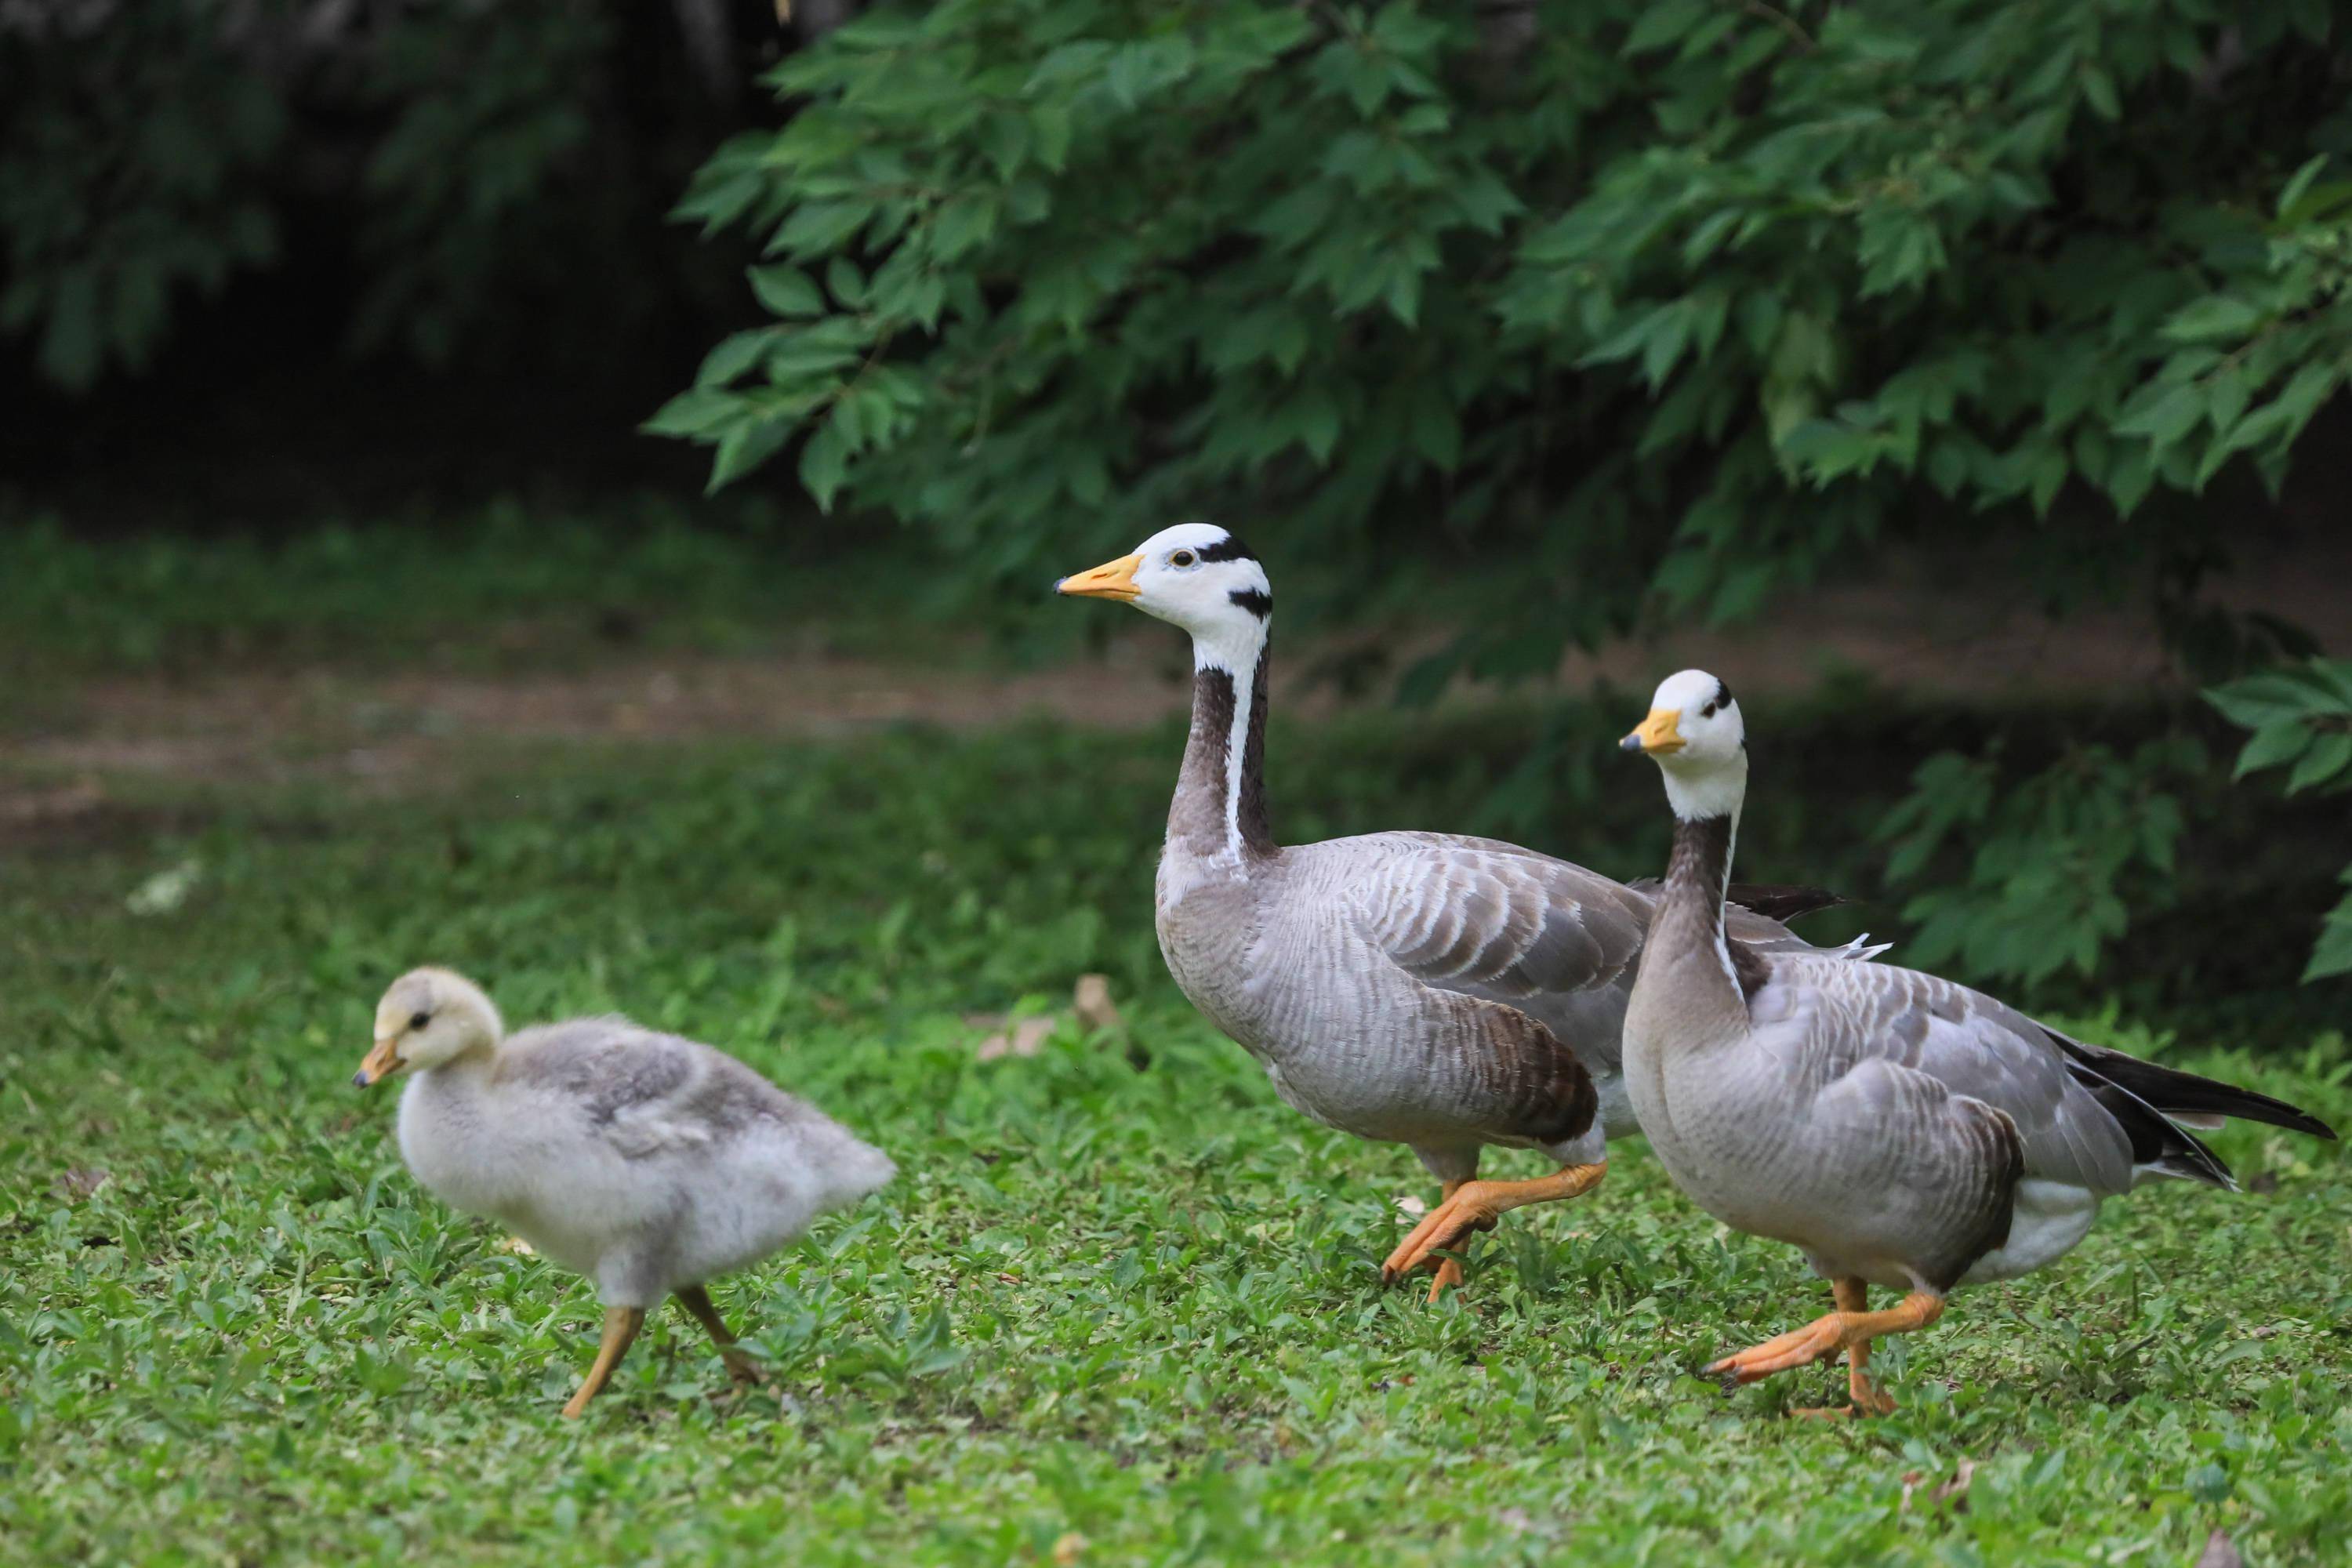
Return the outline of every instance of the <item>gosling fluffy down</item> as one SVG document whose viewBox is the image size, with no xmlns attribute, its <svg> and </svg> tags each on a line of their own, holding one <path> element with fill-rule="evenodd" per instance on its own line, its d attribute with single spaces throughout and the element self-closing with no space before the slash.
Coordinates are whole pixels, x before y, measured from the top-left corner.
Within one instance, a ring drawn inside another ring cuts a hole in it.
<svg viewBox="0 0 2352 1568">
<path fill-rule="evenodd" d="M 498 1220 L 543 1255 L 593 1279 L 608 1311 L 643 1312 L 674 1291 L 703 1319 L 702 1281 L 755 1262 L 796 1241 L 818 1216 L 851 1205 L 892 1178 L 893 1162 L 818 1110 L 716 1048 L 613 1016 L 562 1021 L 506 1036 L 499 1011 L 477 985 L 447 969 L 419 968 L 395 980 L 376 1009 L 373 1046 L 353 1081 L 365 1087 L 403 1070 L 410 1076 L 401 1101 L 397 1137 L 404 1159 L 421 1184 L 454 1207 Z M 728 1347 L 714 1315 L 703 1321 Z"/>
</svg>

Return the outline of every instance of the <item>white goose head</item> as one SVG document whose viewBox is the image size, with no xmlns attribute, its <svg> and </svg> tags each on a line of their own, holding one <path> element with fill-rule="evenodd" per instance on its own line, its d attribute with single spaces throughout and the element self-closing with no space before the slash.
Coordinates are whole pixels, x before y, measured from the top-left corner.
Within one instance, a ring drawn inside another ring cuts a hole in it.
<svg viewBox="0 0 2352 1568">
<path fill-rule="evenodd" d="M 503 1021 L 488 996 L 471 982 L 449 970 L 426 966 L 402 975 L 389 987 L 376 1008 L 373 1045 L 352 1082 L 366 1088 L 404 1068 L 430 1069 L 474 1051 L 495 1047 L 503 1037 Z"/>
<path fill-rule="evenodd" d="M 1152 535 L 1129 554 L 1056 582 L 1056 591 L 1065 595 L 1117 599 L 1192 633 L 1202 662 L 1247 671 L 1265 640 L 1272 608 L 1270 583 L 1263 566 L 1228 530 L 1209 522 L 1178 524 Z"/>
<path fill-rule="evenodd" d="M 1677 816 L 1688 821 L 1737 815 L 1748 778 L 1743 718 L 1726 684 L 1715 675 L 1691 668 L 1670 677 L 1657 687 L 1647 718 L 1620 742 L 1624 752 L 1648 753 L 1661 767 L 1669 800 Z"/>
</svg>

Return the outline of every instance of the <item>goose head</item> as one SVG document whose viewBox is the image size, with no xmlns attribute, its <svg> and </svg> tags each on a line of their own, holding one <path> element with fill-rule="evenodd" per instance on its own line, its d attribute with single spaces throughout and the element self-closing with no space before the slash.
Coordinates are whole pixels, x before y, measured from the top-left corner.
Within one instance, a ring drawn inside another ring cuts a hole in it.
<svg viewBox="0 0 2352 1568">
<path fill-rule="evenodd" d="M 1689 668 L 1670 677 L 1656 689 L 1647 718 L 1620 742 L 1622 751 L 1650 755 L 1662 769 L 1669 799 L 1678 816 L 1690 820 L 1737 814 L 1747 777 L 1744 720 L 1725 682 L 1708 672 Z"/>
<path fill-rule="evenodd" d="M 1262 644 L 1271 613 L 1270 582 L 1263 566 L 1230 531 L 1216 524 L 1192 521 L 1160 531 L 1127 554 L 1088 571 L 1057 580 L 1056 591 L 1064 595 L 1119 600 L 1190 632 L 1202 647 L 1238 651 Z"/>
<path fill-rule="evenodd" d="M 493 1049 L 503 1035 L 503 1025 L 496 1007 L 478 986 L 452 971 L 430 967 L 413 970 L 392 984 L 376 1008 L 373 1044 L 352 1080 L 357 1087 L 368 1087 L 404 1068 L 429 1069 L 478 1050 Z"/>
</svg>

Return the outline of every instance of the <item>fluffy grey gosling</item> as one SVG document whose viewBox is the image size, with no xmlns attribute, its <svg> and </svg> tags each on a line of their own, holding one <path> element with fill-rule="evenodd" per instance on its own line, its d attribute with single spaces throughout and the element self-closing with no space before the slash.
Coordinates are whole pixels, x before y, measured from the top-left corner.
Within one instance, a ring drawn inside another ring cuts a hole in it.
<svg viewBox="0 0 2352 1568">
<path fill-rule="evenodd" d="M 1808 1414 L 1882 1415 L 1894 1406 L 1865 1370 L 1873 1339 L 1934 1324 L 1957 1286 L 2017 1278 L 2057 1260 L 2085 1237 L 2104 1201 L 2161 1177 L 2235 1189 L 2226 1166 L 2190 1131 L 2234 1116 L 2333 1139 L 2326 1123 L 2278 1100 L 2070 1038 L 1984 994 L 1918 971 L 1726 942 L 1725 890 L 1749 771 L 1740 710 L 1717 677 L 1686 669 L 1659 686 L 1647 718 L 1621 744 L 1657 763 L 1675 822 L 1669 871 L 1625 1016 L 1624 1064 L 1628 1089 L 1660 1163 L 1697 1205 L 1732 1228 L 1795 1244 L 1832 1287 L 1837 1310 L 1710 1365 L 1729 1383 L 1744 1383 L 1845 1353 L 1852 1407 Z M 1903 1293 L 1898 1306 L 1869 1310 L 1870 1285 Z"/>
<path fill-rule="evenodd" d="M 709 1334 L 734 1376 L 757 1377 L 708 1296 L 703 1281 L 761 1259 L 795 1241 L 817 1216 L 852 1205 L 892 1178 L 893 1162 L 818 1111 L 718 1049 L 609 1016 L 533 1026 L 508 1038 L 499 1012 L 480 988 L 449 970 L 420 967 L 394 982 L 376 1009 L 373 1044 L 352 1082 L 364 1089 L 407 1068 L 397 1131 L 403 1157 L 421 1184 L 457 1209 L 495 1218 L 544 1254 L 593 1280 L 606 1310 L 600 1352 L 562 1414 L 576 1418 L 606 1383 L 643 1325 L 647 1310 L 672 1292 Z"/>
</svg>

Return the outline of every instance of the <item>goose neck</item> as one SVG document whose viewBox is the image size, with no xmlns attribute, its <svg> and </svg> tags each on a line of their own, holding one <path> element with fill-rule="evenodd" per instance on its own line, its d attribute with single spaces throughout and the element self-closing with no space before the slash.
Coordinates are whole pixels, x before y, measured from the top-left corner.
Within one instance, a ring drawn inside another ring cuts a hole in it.
<svg viewBox="0 0 2352 1568">
<path fill-rule="evenodd" d="M 1219 639 L 1196 637 L 1194 685 L 1190 734 L 1168 825 L 1168 845 L 1203 859 L 1228 859 L 1237 864 L 1276 854 L 1265 797 L 1264 752 L 1268 692 L 1268 637 L 1262 622 L 1253 637 Z"/>
<path fill-rule="evenodd" d="M 1670 799 L 1675 807 L 1675 823 L 1667 874 L 1647 942 L 1662 965 L 1675 964 L 1681 971 L 1676 983 L 1704 988 L 1710 1000 L 1745 1012 L 1745 1001 L 1726 934 L 1725 900 L 1733 862 L 1738 824 L 1744 794 L 1744 758 L 1735 774 L 1695 788 L 1668 774 Z M 1677 960 L 1701 958 L 1683 971 Z"/>
</svg>

